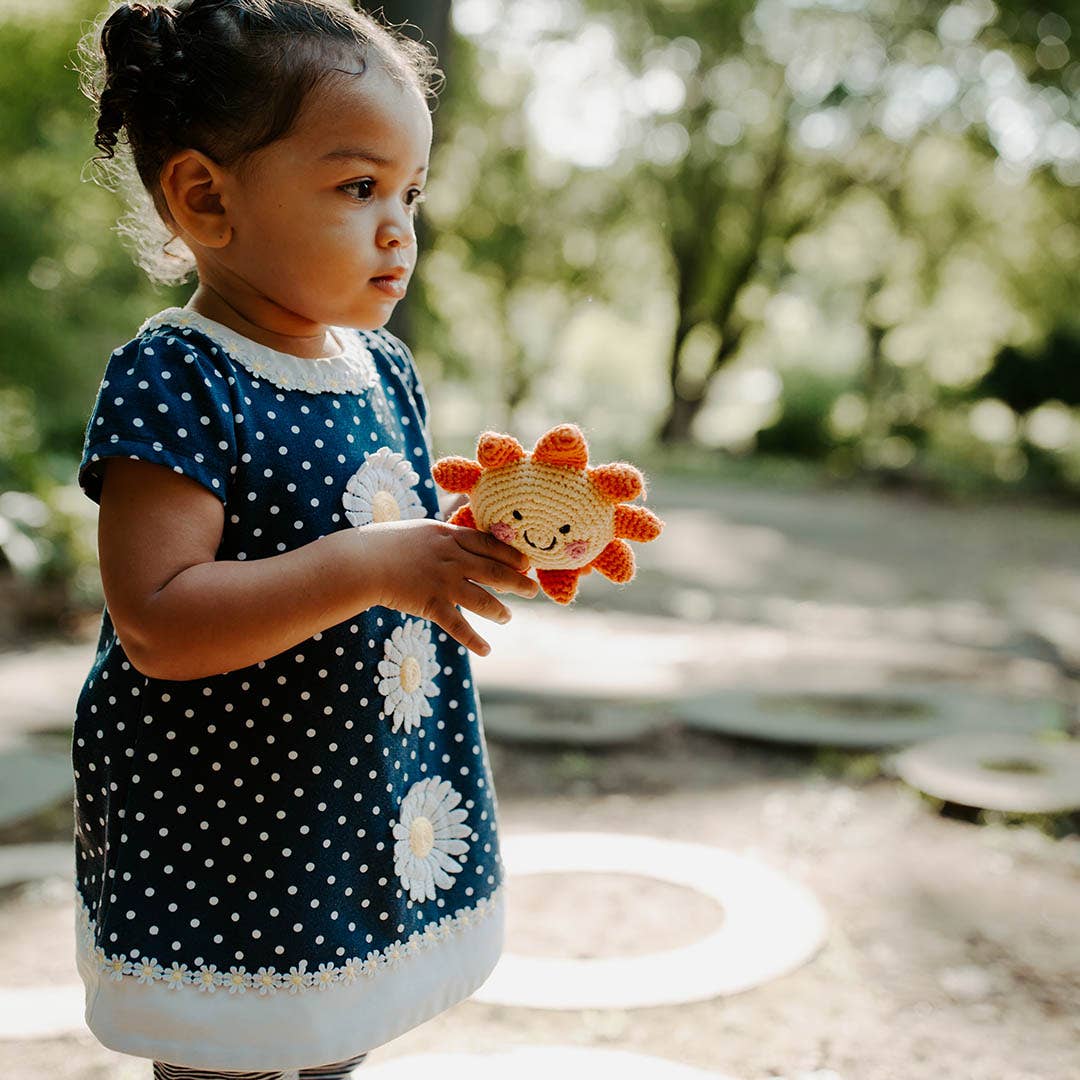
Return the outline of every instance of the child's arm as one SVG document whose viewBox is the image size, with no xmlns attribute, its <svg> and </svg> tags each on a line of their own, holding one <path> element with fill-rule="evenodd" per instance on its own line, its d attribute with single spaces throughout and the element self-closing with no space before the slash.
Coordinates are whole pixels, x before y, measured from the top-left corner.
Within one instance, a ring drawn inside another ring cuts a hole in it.
<svg viewBox="0 0 1080 1080">
<path fill-rule="evenodd" d="M 153 679 L 191 680 L 220 674 L 270 658 L 374 605 L 381 604 L 434 620 L 464 645 L 483 654 L 487 646 L 453 605 L 459 604 L 499 622 L 510 612 L 478 582 L 525 596 L 535 596 L 537 584 L 519 573 L 529 565 L 525 556 L 489 535 L 426 518 L 339 530 L 279 556 L 248 561 L 215 560 L 225 521 L 222 501 L 201 485 L 160 465 L 116 456 L 108 460 L 99 509 L 99 560 L 107 604 L 120 641 L 135 668 Z"/>
</svg>

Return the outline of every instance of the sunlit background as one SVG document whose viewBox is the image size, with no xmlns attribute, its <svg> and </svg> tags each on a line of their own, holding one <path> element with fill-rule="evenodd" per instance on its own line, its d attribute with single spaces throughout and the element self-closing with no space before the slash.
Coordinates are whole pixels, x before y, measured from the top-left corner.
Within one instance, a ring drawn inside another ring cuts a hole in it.
<svg viewBox="0 0 1080 1080">
<path fill-rule="evenodd" d="M 400 317 L 438 402 L 436 435 L 466 444 L 485 424 L 536 432 L 547 422 L 573 417 L 601 444 L 629 454 L 662 446 L 708 469 L 764 456 L 796 458 L 839 480 L 879 474 L 935 490 L 1029 490 L 1070 496 L 1080 489 L 1080 313 L 1075 284 L 1080 266 L 1080 69 L 1067 0 L 1046 6 L 973 0 L 951 4 L 877 0 L 581 3 L 577 0 L 458 0 L 389 6 L 387 16 L 427 24 L 449 78 L 439 105 L 419 284 Z M 5 486 L 25 491 L 66 479 L 107 347 L 152 309 L 186 300 L 194 285 L 162 290 L 146 283 L 111 229 L 121 209 L 114 195 L 93 185 L 91 105 L 76 92 L 70 55 L 81 21 L 97 13 L 98 4 L 3 1 L 3 258 L 0 470 Z"/>
<path fill-rule="evenodd" d="M 384 11 L 434 43 L 444 70 L 416 277 L 390 325 L 410 343 L 427 385 L 436 454 L 473 454 L 479 431 L 509 430 L 528 446 L 553 423 L 579 423 L 596 461 L 631 460 L 648 476 L 648 504 L 667 521 L 660 540 L 634 546 L 640 574 L 624 588 L 591 574 L 574 608 L 518 601 L 510 628 L 481 624 L 495 651 L 476 665 L 510 853 L 525 834 L 582 830 L 703 844 L 703 849 L 639 847 L 604 877 L 557 865 L 558 841 L 513 886 L 515 953 L 604 958 L 700 943 L 736 911 L 734 866 L 710 862 L 737 850 L 811 889 L 808 906 L 758 905 L 790 928 L 825 918 L 828 938 L 744 986 L 712 987 L 677 1005 L 515 1003 L 510 981 L 398 1041 L 383 1055 L 570 1043 L 584 1052 L 624 1049 L 734 1080 L 1061 1080 L 1080 1073 L 1080 950 L 1074 924 L 1080 857 L 1080 765 L 1074 766 L 1080 686 L 1080 7 L 1068 0 L 403 0 Z M 103 601 L 95 551 L 95 509 L 74 484 L 85 428 L 108 354 L 152 312 L 187 301 L 195 285 L 156 286 L 134 264 L 115 227 L 125 205 L 93 178 L 94 109 L 79 93 L 73 53 L 100 0 L 0 0 L 0 699 L 0 737 L 33 730 L 63 762 L 71 706 L 92 652 Z M 12 1076 L 143 1077 L 145 1063 L 106 1052 L 76 1025 L 28 1033 L 28 970 L 65 925 L 66 880 L 0 871 L 0 1009 L 0 1071 Z M 893 753 L 949 731 L 1026 737 L 979 766 L 1016 782 L 1005 795 L 961 785 L 958 758 L 944 782 L 916 754 L 905 766 Z M 70 800 L 0 823 L 0 846 L 70 841 Z M 39 969 L 57 1010 L 72 981 L 63 949 Z M 549 1065 L 573 1076 L 631 1066 L 587 1057 Z M 724 976 L 726 957 L 685 965 L 684 991 L 706 966 Z M 762 947 L 743 950 L 760 967 L 779 939 L 762 924 Z M 641 1076 L 688 1076 L 651 1063 Z M 1032 797 L 1023 777 L 1059 793 Z"/>
</svg>

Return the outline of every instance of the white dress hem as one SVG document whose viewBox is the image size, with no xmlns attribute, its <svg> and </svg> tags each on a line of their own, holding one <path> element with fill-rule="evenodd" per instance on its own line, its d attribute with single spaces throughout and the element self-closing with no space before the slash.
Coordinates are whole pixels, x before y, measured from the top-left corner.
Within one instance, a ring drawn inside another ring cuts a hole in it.
<svg viewBox="0 0 1080 1080">
<path fill-rule="evenodd" d="M 320 991 L 295 994 L 282 991 L 264 997 L 253 991 L 234 995 L 221 988 L 210 994 L 190 985 L 173 989 L 156 980 L 144 983 L 133 977 L 112 978 L 103 972 L 84 934 L 79 934 L 81 905 L 76 902 L 77 966 L 86 990 L 85 1021 L 102 1045 L 119 1052 L 194 1068 L 233 1070 L 283 1070 L 307 1068 L 346 1059 L 377 1048 L 469 997 L 486 981 L 502 954 L 505 926 L 505 892 L 498 889 L 485 913 L 429 948 L 408 955 L 394 966 L 382 966 L 374 976 L 331 985 Z"/>
</svg>

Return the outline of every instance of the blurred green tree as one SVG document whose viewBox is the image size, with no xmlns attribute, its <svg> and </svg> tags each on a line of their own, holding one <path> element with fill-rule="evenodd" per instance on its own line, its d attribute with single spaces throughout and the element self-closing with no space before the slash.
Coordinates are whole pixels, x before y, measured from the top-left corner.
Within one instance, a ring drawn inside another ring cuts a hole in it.
<svg viewBox="0 0 1080 1080">
<path fill-rule="evenodd" d="M 164 306 L 159 291 L 148 282 L 110 232 L 122 208 L 111 193 L 81 178 L 94 149 L 92 106 L 80 93 L 71 57 L 84 22 L 99 12 L 97 0 L 75 0 L 39 13 L 24 8 L 0 17 L 0 56 L 18 60 L 0 64 L 0 308 L 0 388 L 27 405 L 39 442 L 30 453 L 21 441 L 0 455 L 0 487 L 34 490 L 55 482 L 71 482 L 71 456 L 80 451 L 87 418 L 106 355 L 152 308 Z"/>
<path fill-rule="evenodd" d="M 845 461 L 896 470 L 925 452 L 969 455 L 1011 477 L 1022 473 L 1028 420 L 1008 379 L 1037 357 L 1047 396 L 1031 408 L 1039 451 L 1067 464 L 1061 476 L 1080 484 L 1080 414 L 1063 382 L 1078 321 L 1074 284 L 1080 261 L 1075 189 L 1080 182 L 1080 63 L 1075 58 L 1075 4 L 854 0 L 543 0 L 419 0 L 385 6 L 387 19 L 416 23 L 436 45 L 451 77 L 438 105 L 424 258 L 400 324 L 429 376 L 466 384 L 484 423 L 539 423 L 542 413 L 606 417 L 630 445 L 646 404 L 661 440 L 818 454 L 843 446 Z M 48 14 L 24 7 L 0 19 L 0 49 L 20 62 L 0 66 L 1 209 L 0 420 L 23 435 L 2 443 L 0 482 L 29 491 L 46 476 L 68 481 L 105 353 L 150 311 L 185 299 L 190 286 L 169 290 L 148 283 L 111 231 L 122 208 L 113 194 L 89 183 L 93 109 L 78 91 L 71 51 L 100 0 L 73 0 Z M 746 386 L 754 407 L 736 399 Z M 771 378 L 728 378 L 746 371 Z"/>
<path fill-rule="evenodd" d="M 623 62 L 642 73 L 657 65 L 683 79 L 682 104 L 664 115 L 633 151 L 642 158 L 635 179 L 645 184 L 668 246 L 678 310 L 669 363 L 671 405 L 657 432 L 662 442 L 687 441 L 716 376 L 756 329 L 739 300 L 752 285 L 774 295 L 793 270 L 788 253 L 801 234 L 815 234 L 852 194 L 873 196 L 893 238 L 877 257 L 868 251 L 857 281 L 844 274 L 840 287 L 862 289 L 867 348 L 862 379 L 870 444 L 889 438 L 891 398 L 909 382 L 890 370 L 888 334 L 901 325 L 884 302 L 914 271 L 925 303 L 933 303 L 953 265 L 949 255 L 975 243 L 984 262 L 997 265 L 1027 311 L 1025 288 L 1043 291 L 1037 315 L 1054 320 L 1045 293 L 1061 295 L 1077 261 L 1056 273 L 1044 263 L 1027 275 L 1003 269 L 1008 247 L 982 221 L 989 176 L 979 159 L 948 181 L 949 201 L 921 199 L 910 162 L 966 140 L 978 151 L 1049 190 L 1040 229 L 1045 237 L 1069 220 L 1053 210 L 1054 195 L 1074 196 L 1080 172 L 1077 126 L 1059 120 L 1060 155 L 1024 153 L 1015 129 L 1001 120 L 1002 106 L 1015 102 L 1032 128 L 1048 128 L 1080 90 L 1080 66 L 1041 56 L 1071 35 L 1069 21 L 1055 12 L 1013 4 L 996 23 L 994 6 L 977 0 L 959 4 L 791 3 L 775 0 L 720 5 L 690 0 L 674 4 L 643 0 L 618 5 L 593 0 L 588 9 L 615 29 Z M 705 326 L 715 342 L 712 361 L 687 378 L 686 345 L 696 328 Z M 671 149 L 657 161 L 655 136 L 669 132 Z M 903 244 L 918 250 L 904 261 L 889 260 Z"/>
<path fill-rule="evenodd" d="M 435 52 L 444 77 L 453 69 L 452 52 L 453 39 L 450 26 L 450 0 L 389 0 L 380 4 L 364 3 L 358 5 L 375 17 L 397 28 L 403 33 L 426 42 Z M 414 310 L 418 303 L 416 290 L 410 290 L 402 301 L 397 304 L 386 327 L 407 342 L 413 341 Z M 427 248 L 432 240 L 426 218 L 418 217 L 417 222 L 417 242 L 422 250 Z M 433 147 L 442 133 L 442 126 L 435 126 L 433 134 Z"/>
</svg>

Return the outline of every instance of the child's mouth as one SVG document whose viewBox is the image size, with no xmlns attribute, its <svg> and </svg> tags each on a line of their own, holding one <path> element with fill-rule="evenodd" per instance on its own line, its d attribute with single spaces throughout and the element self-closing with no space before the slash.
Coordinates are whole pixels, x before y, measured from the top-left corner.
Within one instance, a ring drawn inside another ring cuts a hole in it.
<svg viewBox="0 0 1080 1080">
<path fill-rule="evenodd" d="M 381 277 L 374 277 L 370 279 L 370 284 L 379 289 L 388 295 L 399 299 L 404 296 L 407 290 L 407 283 L 403 278 L 399 278 L 387 276 Z"/>
</svg>

